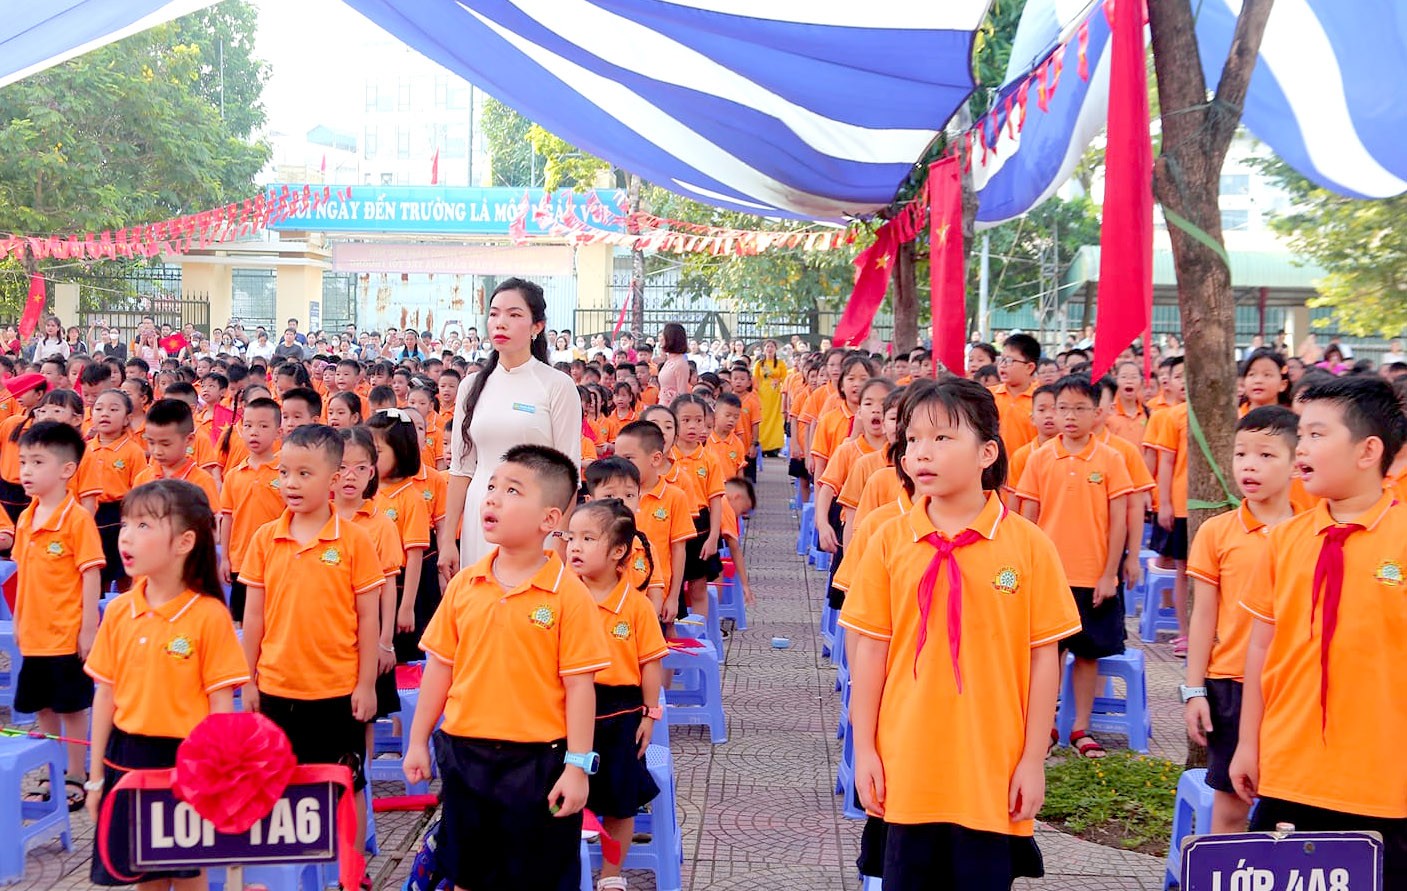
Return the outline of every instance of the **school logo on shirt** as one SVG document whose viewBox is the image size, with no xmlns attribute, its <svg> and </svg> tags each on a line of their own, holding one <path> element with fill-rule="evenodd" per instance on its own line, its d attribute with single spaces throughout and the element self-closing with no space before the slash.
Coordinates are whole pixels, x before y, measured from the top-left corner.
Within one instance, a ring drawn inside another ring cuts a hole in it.
<svg viewBox="0 0 1407 891">
<path fill-rule="evenodd" d="M 1102 473 L 1098 471 L 1092 471 L 1088 477 L 1088 482 L 1095 484 L 1099 484 L 1104 481 L 1104 477 Z"/>
<path fill-rule="evenodd" d="M 113 464 L 114 469 L 122 470 L 126 468 L 126 463 L 123 459 L 119 459 L 115 460 Z"/>
<path fill-rule="evenodd" d="M 398 519 L 398 514 L 397 510 L 393 507 L 388 507 L 385 512 L 386 516 L 393 521 Z"/>
<path fill-rule="evenodd" d="M 994 588 L 1003 594 L 1010 595 L 1016 592 L 1020 584 L 1019 574 L 1015 568 L 1007 566 L 999 569 L 992 583 Z"/>
<path fill-rule="evenodd" d="M 342 556 L 340 550 L 335 547 L 328 547 L 320 556 L 320 562 L 328 566 L 337 566 L 341 564 L 342 560 Z"/>
<path fill-rule="evenodd" d="M 728 453 L 730 461 L 736 462 L 738 455 L 737 450 L 730 450 Z"/>
<path fill-rule="evenodd" d="M 653 514 L 654 519 L 658 521 L 663 521 L 667 520 L 669 515 L 667 510 L 663 507 L 657 507 Z"/>
<path fill-rule="evenodd" d="M 1375 573 L 1375 579 L 1380 583 L 1392 587 L 1399 587 L 1403 582 L 1403 574 L 1402 567 L 1397 562 L 1388 560 L 1381 563 Z"/>
<path fill-rule="evenodd" d="M 544 630 L 549 630 L 555 626 L 557 616 L 550 606 L 543 604 L 533 609 L 529 615 L 529 619 L 532 624 Z"/>
<path fill-rule="evenodd" d="M 696 474 L 700 479 L 706 478 L 706 467 L 701 466 L 696 469 Z"/>
<path fill-rule="evenodd" d="M 422 492 L 422 497 L 424 501 L 429 502 L 433 501 L 434 494 L 431 489 L 423 489 Z"/>
<path fill-rule="evenodd" d="M 64 549 L 62 543 L 57 541 L 52 541 L 47 547 L 47 553 L 51 556 L 56 557 L 60 557 L 64 555 Z"/>
<path fill-rule="evenodd" d="M 280 480 L 276 478 L 269 481 L 269 487 L 274 490 L 278 492 L 281 488 Z"/>
<path fill-rule="evenodd" d="M 193 456 L 195 451 L 194 446 L 192 445 L 186 447 L 185 452 L 188 457 Z"/>
<path fill-rule="evenodd" d="M 178 635 L 169 641 L 163 649 L 166 654 L 183 661 L 190 658 L 194 653 L 193 643 L 190 638 L 184 635 Z"/>
<path fill-rule="evenodd" d="M 642 573 L 646 571 L 646 564 L 643 556 L 637 556 L 634 562 L 633 567 L 634 571 Z"/>
<path fill-rule="evenodd" d="M 611 636 L 616 639 L 622 641 L 629 640 L 631 633 L 631 629 L 627 620 L 619 620 L 612 628 L 610 632 Z"/>
</svg>

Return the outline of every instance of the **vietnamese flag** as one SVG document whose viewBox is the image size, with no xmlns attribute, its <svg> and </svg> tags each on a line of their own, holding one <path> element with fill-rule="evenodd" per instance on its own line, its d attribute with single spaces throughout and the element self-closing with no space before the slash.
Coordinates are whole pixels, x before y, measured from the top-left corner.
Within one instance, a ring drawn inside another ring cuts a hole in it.
<svg viewBox="0 0 1407 891">
<path fill-rule="evenodd" d="M 235 420 L 235 412 L 224 404 L 218 403 L 211 407 L 211 419 L 210 432 L 212 444 L 218 445 L 225 429 Z"/>
<path fill-rule="evenodd" d="M 855 258 L 856 277 L 852 294 L 834 332 L 833 343 L 837 346 L 857 346 L 869 338 L 872 322 L 884 298 L 896 259 L 899 245 L 893 222 L 888 221 L 876 231 L 876 242 Z"/>
<path fill-rule="evenodd" d="M 19 335 L 22 340 L 28 338 L 36 329 L 42 316 L 46 302 L 45 278 L 37 272 L 30 279 L 27 299 L 19 325 Z"/>
<path fill-rule="evenodd" d="M 1142 0 L 1119 0 L 1112 10 L 1106 3 L 1106 14 L 1111 15 L 1111 63 L 1105 188 L 1100 245 L 1100 261 L 1093 368 L 1095 379 L 1108 371 L 1121 352 L 1146 331 L 1152 315 L 1152 160 L 1144 37 L 1145 8 Z"/>
<path fill-rule="evenodd" d="M 966 341 L 966 259 L 963 235 L 961 171 L 959 156 L 952 155 L 930 165 L 928 184 L 930 219 L 930 297 L 933 332 L 933 356 L 951 373 L 961 376 L 964 369 L 964 349 Z M 935 360 L 934 369 L 936 375 L 939 363 Z"/>
</svg>

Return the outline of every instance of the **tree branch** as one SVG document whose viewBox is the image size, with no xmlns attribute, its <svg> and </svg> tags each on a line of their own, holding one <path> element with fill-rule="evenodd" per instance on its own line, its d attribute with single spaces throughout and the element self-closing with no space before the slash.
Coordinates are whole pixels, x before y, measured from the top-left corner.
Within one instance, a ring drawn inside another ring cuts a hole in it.
<svg viewBox="0 0 1407 891">
<path fill-rule="evenodd" d="M 1239 123 L 1250 80 L 1254 70 L 1266 25 L 1275 0 L 1245 0 L 1237 20 L 1232 40 L 1215 94 L 1214 110 L 1208 125 L 1210 130 L 1209 141 L 1216 152 L 1224 153 L 1230 142 Z"/>
</svg>

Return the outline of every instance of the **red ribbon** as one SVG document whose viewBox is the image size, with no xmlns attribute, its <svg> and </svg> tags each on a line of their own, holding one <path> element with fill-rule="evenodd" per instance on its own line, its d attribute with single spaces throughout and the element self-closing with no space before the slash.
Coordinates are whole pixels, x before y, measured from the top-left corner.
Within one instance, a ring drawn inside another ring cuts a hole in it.
<svg viewBox="0 0 1407 891">
<path fill-rule="evenodd" d="M 962 587 L 961 570 L 952 554 L 955 550 L 980 540 L 982 535 L 971 529 L 966 529 L 950 540 L 933 531 L 923 539 L 935 548 L 936 552 L 920 582 L 918 593 L 920 617 L 913 671 L 917 678 L 919 657 L 925 645 L 932 602 L 940 572 L 947 564 L 948 588 L 947 622 L 950 654 L 958 692 L 962 692 L 962 679 L 959 661 L 961 640 L 962 602 Z"/>
<path fill-rule="evenodd" d="M 1357 524 L 1329 526 L 1323 533 L 1324 538 L 1314 572 L 1312 593 L 1310 631 L 1312 639 L 1314 616 L 1320 605 L 1321 587 L 1323 591 L 1323 612 L 1321 640 L 1321 733 L 1326 730 L 1329 675 L 1330 646 L 1337 627 L 1339 606 L 1341 601 L 1345 567 L 1345 542 L 1348 536 L 1365 528 Z"/>
<path fill-rule="evenodd" d="M 613 865 L 620 865 L 622 858 L 621 843 L 608 834 L 599 818 L 590 809 L 583 809 L 583 830 L 598 833 L 601 846 L 603 859 Z"/>
</svg>

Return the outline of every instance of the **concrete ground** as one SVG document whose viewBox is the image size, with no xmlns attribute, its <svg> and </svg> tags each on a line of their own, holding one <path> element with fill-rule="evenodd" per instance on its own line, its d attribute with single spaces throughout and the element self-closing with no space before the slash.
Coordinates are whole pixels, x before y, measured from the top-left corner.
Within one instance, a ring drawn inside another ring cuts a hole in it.
<svg viewBox="0 0 1407 891">
<path fill-rule="evenodd" d="M 723 674 L 723 694 L 729 725 L 729 742 L 711 746 L 702 727 L 672 729 L 684 847 L 684 887 L 693 891 L 789 891 L 847 891 L 861 887 L 854 867 L 862 824 L 843 818 L 839 799 L 832 792 L 841 743 L 835 738 L 840 698 L 833 688 L 834 669 L 821 654 L 817 633 L 825 579 L 795 555 L 797 520 L 787 509 L 789 490 L 784 460 L 767 460 L 759 485 L 761 504 L 748 528 L 747 556 L 758 604 L 749 613 L 750 629 L 730 634 Z M 1162 887 L 1162 862 L 1156 858 L 1081 841 L 1049 827 L 1038 826 L 1037 838 L 1044 854 L 1047 877 L 1017 882 L 1018 889 L 1081 889 L 1085 891 L 1153 891 Z M 1184 731 L 1175 693 L 1183 664 L 1171 656 L 1169 644 L 1140 645 L 1132 622 L 1129 641 L 1145 648 L 1154 731 L 1153 754 L 1181 762 L 1184 756 Z M 93 828 L 84 814 L 74 815 L 75 851 L 65 854 L 56 843 L 34 849 L 18 891 L 64 891 L 87 887 Z M 377 818 L 382 854 L 371 861 L 370 872 L 379 890 L 401 887 L 431 813 L 384 813 Z M 627 873 L 632 888 L 654 889 L 652 875 Z M 789 637 L 792 647 L 780 651 L 769 646 L 772 636 Z M 376 784 L 376 795 L 402 794 L 397 784 Z"/>
</svg>

